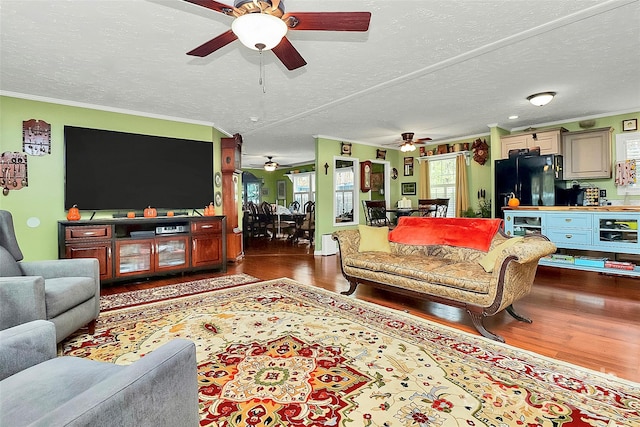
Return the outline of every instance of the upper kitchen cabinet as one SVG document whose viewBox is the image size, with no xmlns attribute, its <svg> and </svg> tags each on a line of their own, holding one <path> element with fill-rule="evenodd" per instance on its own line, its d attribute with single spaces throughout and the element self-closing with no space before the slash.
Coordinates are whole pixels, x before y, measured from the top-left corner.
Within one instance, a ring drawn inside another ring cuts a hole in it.
<svg viewBox="0 0 640 427">
<path fill-rule="evenodd" d="M 600 128 L 597 129 L 564 133 L 562 142 L 564 157 L 564 179 L 611 178 L 611 136 L 612 128 Z"/>
<path fill-rule="evenodd" d="M 562 134 L 567 131 L 563 127 L 557 129 L 547 130 L 538 132 L 534 131 L 526 133 L 505 136 L 501 137 L 501 159 L 506 159 L 510 150 L 517 149 L 531 149 L 539 146 L 541 155 L 552 154 L 562 154 Z"/>
</svg>

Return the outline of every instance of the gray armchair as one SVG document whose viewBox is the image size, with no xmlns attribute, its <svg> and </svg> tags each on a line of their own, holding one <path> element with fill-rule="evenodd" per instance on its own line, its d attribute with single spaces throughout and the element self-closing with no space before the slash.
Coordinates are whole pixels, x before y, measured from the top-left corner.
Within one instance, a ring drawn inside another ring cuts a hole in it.
<svg viewBox="0 0 640 427">
<path fill-rule="evenodd" d="M 59 342 L 85 325 L 89 325 L 89 333 L 93 334 L 95 330 L 95 323 L 99 313 L 100 284 L 98 259 L 71 259 L 25 262 L 15 235 L 11 213 L 0 209 L 0 331 L 36 319 L 48 320 L 54 323 L 56 330 L 56 342 Z"/>
<path fill-rule="evenodd" d="M 180 339 L 170 341 L 128 366 L 124 366 L 74 357 L 56 357 L 55 327 L 51 322 L 38 320 L 0 331 L 0 425 L 17 427 L 24 426 L 90 426 L 94 427 L 111 426 L 199 426 L 197 368 L 195 345 L 192 341 Z"/>
</svg>

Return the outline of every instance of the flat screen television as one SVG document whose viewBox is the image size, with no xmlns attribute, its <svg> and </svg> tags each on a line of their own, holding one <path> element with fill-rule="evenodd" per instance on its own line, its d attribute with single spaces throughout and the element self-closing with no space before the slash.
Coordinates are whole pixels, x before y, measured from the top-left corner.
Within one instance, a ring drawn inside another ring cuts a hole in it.
<svg viewBox="0 0 640 427">
<path fill-rule="evenodd" d="M 64 205 L 66 210 L 76 204 L 80 210 L 141 210 L 148 206 L 163 209 L 183 209 L 202 208 L 214 200 L 213 177 L 213 144 L 208 142 L 77 127 L 65 126 L 64 132 L 65 140 L 65 186 Z"/>
</svg>

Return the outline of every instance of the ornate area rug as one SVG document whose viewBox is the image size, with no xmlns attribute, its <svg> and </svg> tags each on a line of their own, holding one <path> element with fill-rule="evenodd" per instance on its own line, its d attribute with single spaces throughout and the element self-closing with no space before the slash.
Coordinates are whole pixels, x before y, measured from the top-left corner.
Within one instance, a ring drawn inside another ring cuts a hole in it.
<svg viewBox="0 0 640 427">
<path fill-rule="evenodd" d="M 63 354 L 128 365 L 171 339 L 179 337 L 193 340 L 197 347 L 201 426 L 404 426 L 408 427 L 447 426 L 640 426 L 640 385 L 543 357 L 406 314 L 285 279 L 280 279 L 228 288 L 101 313 L 94 336 L 76 335 L 63 342 Z"/>
<path fill-rule="evenodd" d="M 148 289 L 138 290 L 110 295 L 105 296 L 101 296 L 100 305 L 101 312 L 117 308 L 130 307 L 139 304 L 162 300 L 214 290 L 259 281 L 258 278 L 245 274 L 235 274 L 205 279 Z"/>
</svg>

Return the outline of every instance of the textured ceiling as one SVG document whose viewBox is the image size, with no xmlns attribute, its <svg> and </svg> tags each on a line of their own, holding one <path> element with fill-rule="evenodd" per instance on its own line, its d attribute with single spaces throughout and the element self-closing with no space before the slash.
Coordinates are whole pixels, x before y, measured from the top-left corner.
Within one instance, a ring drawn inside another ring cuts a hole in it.
<svg viewBox="0 0 640 427">
<path fill-rule="evenodd" d="M 0 0 L 0 93 L 212 125 L 228 134 L 240 133 L 244 140 L 243 166 L 260 165 L 270 156 L 280 163 L 294 165 L 314 160 L 314 135 L 380 146 L 395 142 L 402 132 L 415 132 L 416 137 L 430 137 L 437 141 L 486 134 L 490 123 L 509 129 L 600 115 L 640 110 L 640 1 L 558 0 L 500 0 L 330 1 L 286 0 L 286 11 L 371 11 L 372 17 L 368 33 L 290 31 L 287 36 L 309 65 L 289 72 L 270 51 L 263 53 L 265 88 L 259 86 L 260 54 L 235 41 L 205 58 L 187 57 L 186 52 L 229 29 L 233 18 L 180 0 Z M 559 95 L 546 107 L 533 107 L 525 100 L 529 94 L 551 90 Z"/>
</svg>

